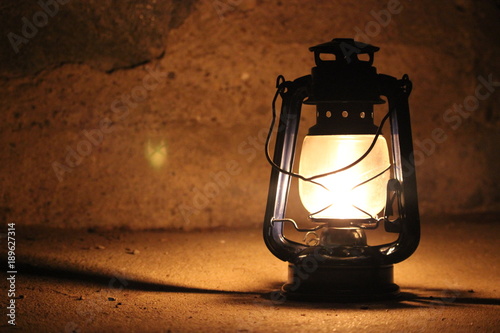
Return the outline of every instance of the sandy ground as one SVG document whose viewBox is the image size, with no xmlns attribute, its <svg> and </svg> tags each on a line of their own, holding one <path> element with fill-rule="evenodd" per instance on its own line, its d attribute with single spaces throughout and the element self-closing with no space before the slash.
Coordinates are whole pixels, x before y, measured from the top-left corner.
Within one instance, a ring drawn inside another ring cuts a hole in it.
<svg viewBox="0 0 500 333">
<path fill-rule="evenodd" d="M 1 330 L 31 332 L 293 332 L 349 332 L 354 331 L 383 332 L 498 332 L 500 303 L 498 254 L 500 225 L 496 222 L 451 219 L 444 221 L 426 217 L 423 224 L 423 234 L 420 247 L 411 258 L 395 266 L 395 278 L 402 290 L 402 297 L 397 301 L 343 304 L 334 303 L 272 302 L 268 296 L 273 290 L 277 290 L 286 278 L 286 265 L 272 256 L 264 246 L 259 229 L 186 232 L 110 230 L 67 230 L 30 227 L 16 229 L 16 328 L 10 328 L 3 314 Z M 1 299 L 4 313 L 7 299 L 4 294 Z M 5 243 L 2 238 L 2 258 L 5 258 Z"/>
</svg>

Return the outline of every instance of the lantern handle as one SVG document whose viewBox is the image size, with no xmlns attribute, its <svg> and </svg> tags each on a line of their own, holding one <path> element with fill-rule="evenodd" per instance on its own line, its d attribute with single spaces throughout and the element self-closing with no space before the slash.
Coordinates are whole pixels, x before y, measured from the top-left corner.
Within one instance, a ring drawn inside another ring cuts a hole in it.
<svg viewBox="0 0 500 333">
<path fill-rule="evenodd" d="M 280 85 L 281 87 L 286 81 L 283 75 L 278 75 L 278 76 L 276 80 L 276 89 L 280 89 Z"/>
</svg>

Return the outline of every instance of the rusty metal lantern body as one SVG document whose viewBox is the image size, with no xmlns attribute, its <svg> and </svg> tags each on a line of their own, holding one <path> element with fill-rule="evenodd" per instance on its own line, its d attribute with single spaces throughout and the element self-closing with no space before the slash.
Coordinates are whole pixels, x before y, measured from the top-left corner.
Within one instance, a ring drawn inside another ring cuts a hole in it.
<svg viewBox="0 0 500 333">
<path fill-rule="evenodd" d="M 268 199 L 263 228 L 265 244 L 277 258 L 289 262 L 289 279 L 282 289 L 282 294 L 289 298 L 337 301 L 350 301 L 393 297 L 399 293 L 399 288 L 393 281 L 393 264 L 408 258 L 418 246 L 420 235 L 419 217 L 408 98 L 411 91 L 411 83 L 406 75 L 401 79 L 378 73 L 373 65 L 374 55 L 378 47 L 346 39 L 335 39 L 330 42 L 311 47 L 316 63 L 311 74 L 286 82 L 282 76 L 278 77 L 277 92 L 273 101 L 273 121 L 266 145 L 267 157 L 272 166 Z M 298 178 L 301 201 L 310 213 L 308 220 L 316 225 L 312 228 L 300 228 L 294 220 L 285 216 L 292 176 Z M 316 109 L 316 125 L 310 128 L 302 149 L 299 172 L 293 170 L 302 104 L 314 105 Z M 398 234 L 396 241 L 374 246 L 367 245 L 365 230 L 378 228 L 383 226 L 386 232 Z M 307 233 L 322 232 L 317 243 L 304 243 L 288 240 L 284 233 L 284 226 L 291 223 L 297 231 Z M 267 151 L 276 117 L 274 105 L 279 95 L 282 100 L 273 158 Z M 388 102 L 388 110 L 378 127 L 374 123 L 374 105 L 386 103 L 380 96 L 385 96 Z M 388 154 L 381 130 L 387 119 L 390 123 L 392 154 Z M 355 181 L 347 182 L 353 176 Z M 329 60 L 323 60 L 326 54 Z"/>
</svg>

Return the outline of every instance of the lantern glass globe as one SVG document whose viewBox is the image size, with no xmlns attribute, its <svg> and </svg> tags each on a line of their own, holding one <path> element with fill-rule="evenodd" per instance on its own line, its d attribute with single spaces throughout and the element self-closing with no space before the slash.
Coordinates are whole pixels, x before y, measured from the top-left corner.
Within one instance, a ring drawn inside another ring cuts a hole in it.
<svg viewBox="0 0 500 333">
<path fill-rule="evenodd" d="M 385 138 L 380 135 L 370 153 L 358 163 L 343 171 L 315 179 L 314 181 L 323 185 L 327 190 L 316 184 L 299 179 L 299 194 L 302 203 L 313 219 L 366 219 L 375 216 L 381 212 L 386 203 L 386 188 L 390 175 L 388 168 L 390 164 L 388 148 Z M 331 172 L 346 167 L 358 159 L 368 150 L 374 139 L 374 135 L 309 135 L 304 138 L 299 164 L 299 173 L 305 177 L 310 177 Z"/>
</svg>

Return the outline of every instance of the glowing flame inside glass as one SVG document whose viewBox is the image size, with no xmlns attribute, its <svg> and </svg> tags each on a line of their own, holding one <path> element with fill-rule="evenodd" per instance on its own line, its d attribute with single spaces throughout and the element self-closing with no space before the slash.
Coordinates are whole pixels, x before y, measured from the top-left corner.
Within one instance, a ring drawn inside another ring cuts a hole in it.
<svg viewBox="0 0 500 333">
<path fill-rule="evenodd" d="M 315 219 L 366 219 L 370 217 L 367 213 L 374 217 L 384 208 L 386 201 L 386 186 L 390 176 L 389 171 L 360 186 L 355 187 L 387 169 L 390 165 L 387 143 L 383 136 L 379 136 L 371 152 L 360 162 L 347 170 L 331 175 L 315 179 L 314 181 L 325 186 L 328 190 L 312 183 L 299 180 L 299 194 L 303 205 Z M 330 172 L 344 167 L 355 161 L 365 153 L 373 141 L 375 135 L 315 135 L 305 137 L 300 158 L 299 173 L 305 177 L 309 177 Z"/>
</svg>

